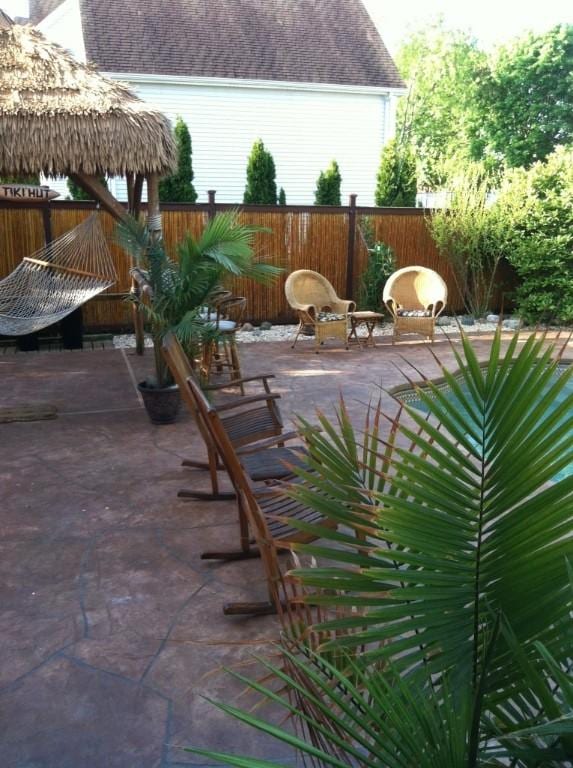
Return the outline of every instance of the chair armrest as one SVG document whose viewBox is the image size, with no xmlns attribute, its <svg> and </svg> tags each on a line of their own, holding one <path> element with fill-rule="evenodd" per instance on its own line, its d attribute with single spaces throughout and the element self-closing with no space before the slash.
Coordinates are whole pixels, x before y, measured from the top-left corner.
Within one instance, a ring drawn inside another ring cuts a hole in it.
<svg viewBox="0 0 573 768">
<path fill-rule="evenodd" d="M 236 452 L 240 455 L 255 453 L 259 451 L 296 438 L 300 439 L 300 436 L 298 432 L 292 431 L 293 432 L 288 432 L 269 438 L 257 442 L 237 449 Z M 301 450 L 305 447 L 301 444 Z"/>
<path fill-rule="evenodd" d="M 231 401 L 216 406 L 216 412 L 226 411 L 246 405 L 259 402 L 268 402 L 280 399 L 280 394 L 276 393 L 266 393 L 264 394 L 238 398 Z"/>
<path fill-rule="evenodd" d="M 291 308 L 302 314 L 307 316 L 311 322 L 315 322 L 319 311 L 317 307 L 313 304 L 309 304 L 305 305 L 296 303 L 291 303 Z"/>
<path fill-rule="evenodd" d="M 356 304 L 353 300 L 349 300 L 337 299 L 337 301 L 331 303 L 332 311 L 346 314 L 355 310 Z"/>
<path fill-rule="evenodd" d="M 265 383 L 268 379 L 275 378 L 275 374 L 263 374 L 233 379 L 224 383 L 207 385 L 202 389 L 209 391 L 223 389 L 232 386 L 255 381 L 261 380 Z"/>
<path fill-rule="evenodd" d="M 397 304 L 393 298 L 389 297 L 384 301 L 386 307 L 394 319 L 398 318 L 397 317 Z"/>
</svg>

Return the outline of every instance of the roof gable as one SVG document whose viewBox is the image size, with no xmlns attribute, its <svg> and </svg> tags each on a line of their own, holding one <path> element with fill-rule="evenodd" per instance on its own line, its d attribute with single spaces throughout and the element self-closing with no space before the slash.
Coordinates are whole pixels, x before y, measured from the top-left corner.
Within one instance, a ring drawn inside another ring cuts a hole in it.
<svg viewBox="0 0 573 768">
<path fill-rule="evenodd" d="M 168 75 L 343 84 L 377 87 L 403 87 L 403 82 L 373 23 L 360 0 L 168 0 L 79 0 L 87 58 L 103 71 Z"/>
</svg>

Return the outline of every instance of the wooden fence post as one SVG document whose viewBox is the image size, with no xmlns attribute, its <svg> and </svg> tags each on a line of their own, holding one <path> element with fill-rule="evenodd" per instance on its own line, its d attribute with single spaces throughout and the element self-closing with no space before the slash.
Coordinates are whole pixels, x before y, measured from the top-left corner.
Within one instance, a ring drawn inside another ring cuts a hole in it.
<svg viewBox="0 0 573 768">
<path fill-rule="evenodd" d="M 354 266 L 355 254 L 356 228 L 356 206 L 357 194 L 351 194 L 349 198 L 348 227 L 347 267 L 346 276 L 346 284 L 345 299 L 353 299 Z"/>
<path fill-rule="evenodd" d="M 216 213 L 216 201 L 215 203 L 216 190 L 208 190 L 207 195 L 208 193 L 208 217 L 209 221 L 215 217 Z"/>
</svg>

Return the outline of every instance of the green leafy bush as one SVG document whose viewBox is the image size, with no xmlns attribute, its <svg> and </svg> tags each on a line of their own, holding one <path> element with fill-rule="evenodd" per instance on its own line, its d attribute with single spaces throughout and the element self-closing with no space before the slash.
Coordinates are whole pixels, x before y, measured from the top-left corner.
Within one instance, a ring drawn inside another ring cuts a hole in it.
<svg viewBox="0 0 573 768">
<path fill-rule="evenodd" d="M 17 175 L 8 175 L 0 177 L 0 184 L 12 184 L 25 185 L 40 186 L 40 179 L 38 174 L 19 174 Z"/>
<path fill-rule="evenodd" d="M 325 171 L 321 171 L 317 183 L 315 194 L 315 205 L 330 205 L 341 206 L 341 176 L 339 166 L 334 159 Z"/>
<path fill-rule="evenodd" d="M 247 204 L 272 205 L 277 204 L 276 171 L 275 164 L 271 153 L 267 151 L 262 140 L 258 139 L 254 144 L 247 165 L 247 182 L 243 202 Z"/>
<path fill-rule="evenodd" d="M 368 251 L 368 262 L 360 281 L 358 305 L 360 309 L 378 312 L 383 311 L 382 293 L 384 285 L 390 276 L 396 269 L 395 254 L 391 247 L 380 241 L 376 241 L 373 228 L 372 221 L 369 217 L 363 217 L 359 223 L 360 232 Z"/>
<path fill-rule="evenodd" d="M 195 203 L 197 199 L 197 194 L 192 182 L 194 175 L 192 164 L 192 144 L 189 130 L 182 118 L 178 116 L 174 130 L 174 137 L 177 150 L 177 169 L 175 173 L 162 179 L 159 184 L 159 194 L 161 202 L 182 202 Z"/>
<path fill-rule="evenodd" d="M 285 191 L 283 187 L 281 187 L 279 193 L 278 200 L 278 204 L 282 206 L 284 206 L 287 204 L 286 195 Z"/>
<path fill-rule="evenodd" d="M 416 167 L 416 160 L 413 152 L 409 146 L 399 144 L 396 139 L 392 139 L 383 147 L 380 165 L 377 175 L 377 181 L 375 193 L 375 202 L 377 206 L 414 207 L 416 203 L 417 184 Z"/>
<path fill-rule="evenodd" d="M 449 183 L 450 197 L 447 208 L 435 210 L 428 219 L 428 228 L 440 253 L 452 266 L 453 275 L 467 312 L 477 318 L 484 316 L 490 308 L 498 263 L 502 257 L 503 225 L 488 201 L 490 183 L 479 164 L 471 164 Z"/>
<path fill-rule="evenodd" d="M 528 322 L 573 323 L 573 151 L 562 148 L 550 155 L 546 162 L 534 164 L 529 170 L 515 169 L 507 174 L 496 204 L 496 211 L 504 236 L 503 250 L 508 260 L 515 268 L 521 281 L 516 293 L 518 312 Z"/>
</svg>

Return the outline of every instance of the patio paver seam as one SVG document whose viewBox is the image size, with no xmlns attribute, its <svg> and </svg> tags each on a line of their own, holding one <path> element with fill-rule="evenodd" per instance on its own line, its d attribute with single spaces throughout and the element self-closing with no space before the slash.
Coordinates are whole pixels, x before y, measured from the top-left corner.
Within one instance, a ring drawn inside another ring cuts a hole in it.
<svg viewBox="0 0 573 768">
<path fill-rule="evenodd" d="M 180 619 L 181 615 L 191 602 L 200 592 L 204 588 L 205 584 L 201 584 L 198 588 L 193 591 L 180 606 L 176 611 L 168 627 L 165 636 L 159 641 L 159 646 L 146 667 L 140 678 L 140 682 L 144 682 L 145 678 L 152 669 L 155 663 L 161 654 L 165 647 L 173 630 Z"/>
</svg>

